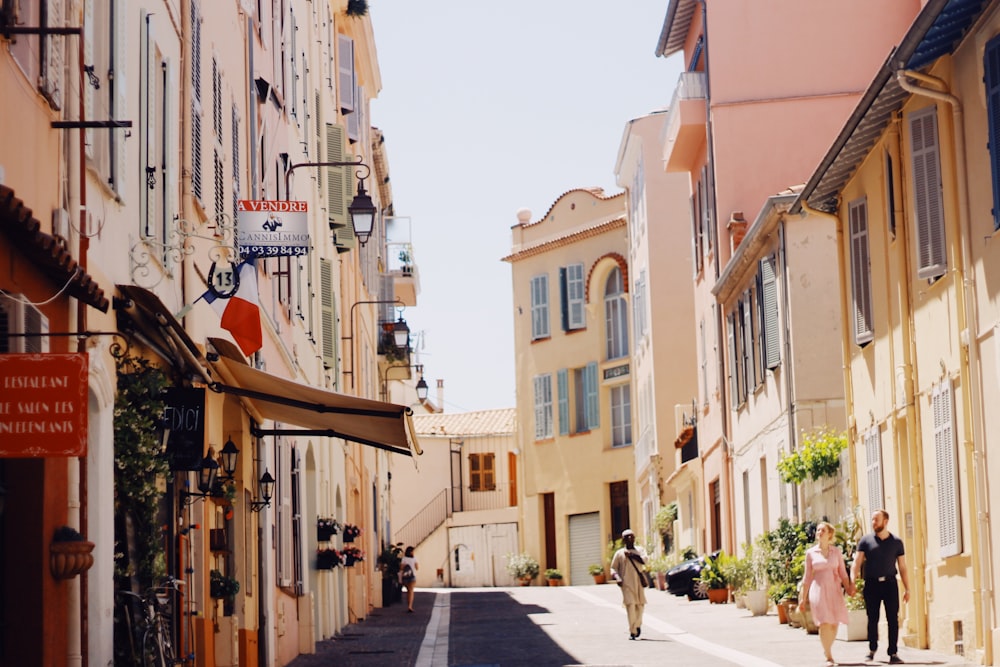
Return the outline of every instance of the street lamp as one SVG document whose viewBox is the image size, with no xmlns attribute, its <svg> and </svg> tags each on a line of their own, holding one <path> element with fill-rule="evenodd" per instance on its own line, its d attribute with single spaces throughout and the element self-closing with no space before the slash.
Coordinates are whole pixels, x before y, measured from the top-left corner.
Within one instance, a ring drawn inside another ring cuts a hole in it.
<svg viewBox="0 0 1000 667">
<path fill-rule="evenodd" d="M 250 510 L 253 512 L 259 512 L 266 507 L 270 507 L 270 502 L 273 496 L 275 480 L 266 468 L 264 473 L 259 480 L 259 492 L 262 500 L 255 500 L 250 502 Z"/>
<path fill-rule="evenodd" d="M 402 350 L 408 348 L 410 329 L 400 313 L 398 320 L 393 324 L 393 333 L 394 343 L 396 347 Z"/>
<path fill-rule="evenodd" d="M 355 172 L 358 182 L 357 193 L 348 209 L 355 235 L 362 247 L 366 244 L 373 230 L 375 217 L 377 210 L 371 198 L 367 193 L 364 186 L 364 180 L 370 176 L 370 167 L 359 159 L 358 161 L 332 161 L 296 163 L 289 165 L 285 172 L 285 193 L 287 198 L 289 190 L 289 181 L 292 170 L 302 167 L 363 167 L 365 171 L 363 177 L 360 172 Z"/>
<path fill-rule="evenodd" d="M 211 457 L 211 449 L 208 455 L 203 458 L 199 472 L 199 476 L 197 486 L 200 492 L 195 492 L 183 490 L 180 493 L 180 497 L 183 504 L 187 505 L 191 505 L 199 498 L 211 497 L 215 495 L 213 492 L 220 464 Z"/>
<path fill-rule="evenodd" d="M 227 440 L 220 454 L 222 461 L 222 467 L 225 480 L 233 480 L 237 465 L 237 460 L 240 453 L 230 436 Z"/>
<path fill-rule="evenodd" d="M 416 385 L 416 394 L 421 404 L 422 404 L 427 400 L 429 389 L 428 385 L 425 380 L 422 374 L 419 380 Z"/>
</svg>

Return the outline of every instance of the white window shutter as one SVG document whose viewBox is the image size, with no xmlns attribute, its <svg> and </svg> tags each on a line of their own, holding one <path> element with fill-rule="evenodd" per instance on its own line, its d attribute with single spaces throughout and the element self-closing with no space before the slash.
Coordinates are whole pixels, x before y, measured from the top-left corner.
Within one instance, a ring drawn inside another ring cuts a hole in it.
<svg viewBox="0 0 1000 667">
<path fill-rule="evenodd" d="M 918 277 L 924 279 L 935 278 L 944 274 L 947 269 L 947 261 L 945 243 L 945 226 L 943 210 L 943 193 L 941 177 L 936 105 L 909 115 L 909 124 L 911 148 L 911 164 L 913 176 L 914 204 L 917 231 Z"/>
<path fill-rule="evenodd" d="M 850 246 L 852 301 L 854 320 L 854 339 L 857 344 L 862 345 L 873 340 L 873 323 L 872 314 L 870 261 L 867 210 L 867 203 L 864 197 L 849 204 Z"/>
<path fill-rule="evenodd" d="M 112 65 L 114 76 L 114 102 L 113 117 L 115 121 L 128 120 L 126 71 L 128 54 L 126 37 L 128 31 L 126 17 L 128 3 L 120 1 L 114 3 L 113 28 L 112 32 L 114 43 L 114 59 Z M 112 162 L 112 186 L 119 199 L 124 199 L 126 191 L 126 164 L 127 160 L 125 138 L 127 133 L 127 129 L 112 129 Z"/>
<path fill-rule="evenodd" d="M 559 429 L 560 436 L 569 434 L 569 392 L 568 369 L 558 369 L 557 376 L 557 390 Z"/>
<path fill-rule="evenodd" d="M 764 354 L 766 367 L 773 370 L 780 364 L 780 350 L 777 289 L 773 256 L 764 258 L 760 263 L 762 275 L 761 285 L 762 291 L 762 321 L 765 347 Z"/>
<path fill-rule="evenodd" d="M 351 113 L 355 108 L 354 44 L 352 39 L 344 35 L 337 34 L 338 92 L 342 113 Z"/>
<path fill-rule="evenodd" d="M 875 424 L 863 434 L 866 458 L 866 477 L 868 489 L 868 496 L 869 514 L 876 510 L 884 508 L 884 492 L 882 466 L 881 440 L 879 427 Z"/>
<path fill-rule="evenodd" d="M 84 0 L 84 23 L 83 28 L 84 66 L 95 67 L 95 49 L 94 45 L 95 33 L 95 19 L 94 4 L 97 0 Z M 82 82 L 84 101 L 84 120 L 94 120 L 94 88 L 88 77 L 84 77 Z M 94 129 L 84 129 L 86 154 L 89 159 L 94 159 Z"/>
<path fill-rule="evenodd" d="M 544 274 L 531 278 L 531 327 L 532 339 L 544 338 L 550 335 L 549 326 L 548 295 L 548 276 Z"/>
<path fill-rule="evenodd" d="M 958 460 L 954 429 L 953 391 L 950 379 L 946 380 L 934 387 L 932 394 L 932 404 L 935 446 L 939 536 L 939 554 L 942 558 L 960 554 L 962 550 L 961 520 L 958 475 Z"/>
<path fill-rule="evenodd" d="M 50 36 L 44 42 L 45 56 L 45 68 L 43 74 L 43 92 L 54 109 L 61 109 L 63 104 L 63 73 L 65 64 L 64 51 L 67 38 Z M 47 17 L 46 22 L 49 27 L 65 27 L 65 0 L 47 0 Z"/>
<path fill-rule="evenodd" d="M 567 267 L 568 318 L 569 329 L 579 329 L 585 326 L 584 264 L 579 263 Z"/>
</svg>

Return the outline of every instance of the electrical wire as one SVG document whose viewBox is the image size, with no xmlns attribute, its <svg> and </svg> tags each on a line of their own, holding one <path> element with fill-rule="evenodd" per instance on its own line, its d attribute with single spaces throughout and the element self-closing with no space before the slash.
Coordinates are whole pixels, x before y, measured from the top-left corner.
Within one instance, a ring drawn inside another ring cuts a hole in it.
<svg viewBox="0 0 1000 667">
<path fill-rule="evenodd" d="M 77 266 L 74 272 L 63 286 L 52 297 L 40 302 L 34 302 L 29 300 L 22 295 L 20 297 L 0 289 L 0 296 L 15 302 L 22 302 L 37 307 L 49 304 L 63 294 L 75 280 L 81 271 L 81 267 Z"/>
</svg>

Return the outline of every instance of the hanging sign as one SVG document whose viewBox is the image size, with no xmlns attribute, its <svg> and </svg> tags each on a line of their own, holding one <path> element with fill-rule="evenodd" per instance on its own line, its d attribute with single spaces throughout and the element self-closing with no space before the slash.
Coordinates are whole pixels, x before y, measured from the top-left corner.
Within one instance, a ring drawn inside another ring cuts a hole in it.
<svg viewBox="0 0 1000 667">
<path fill-rule="evenodd" d="M 77 457 L 86 455 L 88 432 L 88 356 L 84 354 L 0 354 L 0 458 L 18 458 Z"/>
<path fill-rule="evenodd" d="M 164 390 L 164 424 L 169 431 L 166 447 L 171 470 L 200 470 L 202 460 L 204 455 L 205 399 L 205 389 L 198 387 L 189 388 L 181 387 L 170 387 Z"/>
<path fill-rule="evenodd" d="M 310 239 L 308 229 L 308 203 L 304 201 L 239 200 L 237 208 L 237 241 L 241 258 L 253 256 L 264 257 L 291 256 L 302 256 L 308 253 Z"/>
</svg>

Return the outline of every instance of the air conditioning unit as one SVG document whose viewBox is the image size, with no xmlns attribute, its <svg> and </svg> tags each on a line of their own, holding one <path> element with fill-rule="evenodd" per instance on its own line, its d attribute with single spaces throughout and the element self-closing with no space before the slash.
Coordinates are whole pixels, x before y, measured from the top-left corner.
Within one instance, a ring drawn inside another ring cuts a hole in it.
<svg viewBox="0 0 1000 667">
<path fill-rule="evenodd" d="M 14 294 L 14 298 L 0 298 L 0 353 L 49 353 L 49 325 L 47 317 L 39 310 L 21 297 Z M 33 336 L 11 336 L 7 334 L 37 334 Z"/>
</svg>

